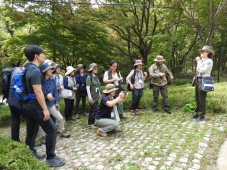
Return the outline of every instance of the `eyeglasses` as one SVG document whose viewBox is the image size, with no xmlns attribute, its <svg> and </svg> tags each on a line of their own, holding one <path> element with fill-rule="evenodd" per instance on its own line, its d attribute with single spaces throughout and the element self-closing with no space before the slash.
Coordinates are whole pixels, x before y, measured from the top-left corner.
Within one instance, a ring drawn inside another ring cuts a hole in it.
<svg viewBox="0 0 227 170">
<path fill-rule="evenodd" d="M 98 68 L 93 68 L 93 70 L 98 70 Z"/>
</svg>

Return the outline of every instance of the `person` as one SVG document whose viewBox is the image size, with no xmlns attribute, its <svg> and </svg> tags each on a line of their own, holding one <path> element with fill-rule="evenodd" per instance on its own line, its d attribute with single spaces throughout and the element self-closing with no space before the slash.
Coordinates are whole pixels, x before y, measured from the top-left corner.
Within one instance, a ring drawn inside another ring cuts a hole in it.
<svg viewBox="0 0 227 170">
<path fill-rule="evenodd" d="M 66 69 L 67 73 L 66 71 L 65 76 L 63 80 L 64 88 L 67 89 L 74 91 L 72 92 L 72 96 L 68 98 L 64 98 L 65 106 L 65 118 L 67 122 L 68 123 L 72 123 L 70 122 L 74 120 L 74 118 L 72 116 L 73 107 L 74 107 L 75 92 L 77 89 L 75 76 L 74 76 L 76 69 L 71 66 L 68 66 Z"/>
<path fill-rule="evenodd" d="M 153 85 L 153 107 L 152 105 L 153 112 L 157 112 L 158 108 L 158 103 L 159 91 L 160 91 L 163 98 L 164 106 L 164 110 L 167 114 L 171 114 L 170 106 L 168 100 L 168 93 L 167 84 L 167 80 L 166 76 L 170 76 L 170 79 L 173 80 L 173 76 L 165 64 L 162 63 L 166 60 L 164 60 L 163 56 L 159 55 L 157 55 L 155 59 L 154 58 L 155 63 L 151 65 L 149 69 L 149 73 L 151 78 L 151 82 Z"/>
<path fill-rule="evenodd" d="M 88 98 L 88 101 L 90 105 L 90 110 L 88 118 L 88 124 L 89 128 L 94 129 L 97 127 L 94 125 L 95 121 L 95 116 L 98 111 L 98 100 L 99 100 L 101 96 L 100 89 L 100 83 L 98 78 L 96 74 L 97 74 L 98 70 L 98 65 L 95 63 L 93 63 L 89 65 L 89 71 L 88 69 L 89 75 L 87 77 L 86 82 L 86 86 Z"/>
<path fill-rule="evenodd" d="M 26 128 L 27 132 L 26 139 L 26 143 L 33 152 L 34 155 L 39 159 L 45 158 L 45 155 L 38 155 L 34 148 L 35 138 L 38 131 L 38 128 L 40 125 L 47 135 L 46 136 L 46 161 L 50 166 L 54 167 L 58 167 L 64 165 L 66 161 L 62 158 L 57 157 L 55 153 L 56 137 L 57 128 L 55 124 L 51 118 L 45 101 L 43 81 L 43 77 L 41 72 L 38 66 L 44 63 L 45 58 L 44 51 L 42 48 L 36 45 L 29 45 L 24 49 L 24 53 L 26 57 L 30 62 L 30 63 L 36 67 L 29 67 L 25 75 L 25 80 L 26 88 L 28 93 L 35 94 L 36 98 L 32 100 L 28 100 L 24 105 L 27 115 L 27 121 Z"/>
<path fill-rule="evenodd" d="M 40 68 L 42 72 L 44 77 L 43 82 L 44 80 L 44 86 L 46 97 L 45 95 L 46 103 L 46 104 L 50 113 L 58 122 L 58 131 L 60 135 L 60 137 L 64 137 L 69 138 L 71 135 L 65 130 L 64 125 L 64 120 L 60 112 L 59 111 L 60 107 L 59 103 L 59 99 L 58 92 L 55 80 L 51 77 L 52 73 L 52 69 L 56 68 L 55 67 L 55 63 L 44 63 Z"/>
<path fill-rule="evenodd" d="M 215 55 L 213 48 L 210 46 L 204 46 L 201 50 L 200 52 L 202 60 L 198 62 L 197 61 L 196 75 L 195 94 L 196 105 L 195 114 L 191 116 L 192 119 L 196 119 L 196 121 L 201 122 L 205 120 L 206 108 L 206 100 L 207 92 L 201 90 L 201 78 L 204 77 L 210 77 L 213 65 L 212 57 Z"/>
<path fill-rule="evenodd" d="M 123 81 L 123 79 L 120 73 L 121 72 L 117 70 L 117 61 L 115 60 L 111 60 L 109 64 L 109 70 L 105 71 L 103 79 L 104 84 L 108 84 L 110 83 L 114 84 L 116 88 L 117 88 L 119 89 L 115 92 L 116 98 L 122 90 L 123 92 L 124 90 L 121 85 L 120 83 L 124 82 Z M 125 119 L 127 118 L 123 116 L 123 103 L 117 103 L 117 107 L 119 116 L 121 119 Z"/>
<path fill-rule="evenodd" d="M 56 65 L 53 71 L 52 78 L 55 79 L 56 84 L 59 96 L 59 102 L 60 100 L 61 95 L 60 97 L 60 91 L 64 89 L 63 80 L 63 78 L 61 74 L 60 75 L 62 66 L 60 64 L 56 64 Z"/>
<path fill-rule="evenodd" d="M 143 93 L 144 85 L 144 80 L 145 80 L 147 76 L 147 72 L 143 72 L 142 69 L 142 65 L 145 65 L 142 62 L 142 60 L 136 60 L 134 66 L 133 64 L 134 69 L 130 72 L 126 79 L 126 81 L 130 86 L 131 91 L 132 89 L 132 102 L 130 108 L 130 112 L 132 116 L 134 116 L 138 114 L 138 108 L 140 101 L 141 98 Z M 134 79 L 134 83 L 132 83 L 132 79 Z"/>
<path fill-rule="evenodd" d="M 117 104 L 118 103 L 123 103 L 126 98 L 127 94 L 126 95 L 123 91 L 119 93 L 118 97 L 117 98 L 115 94 L 118 89 L 117 87 L 116 89 L 114 84 L 107 84 L 104 89 L 103 92 L 105 95 L 102 97 L 99 109 L 96 115 L 95 123 L 99 128 L 97 131 L 98 134 L 103 137 L 107 137 L 108 136 L 108 132 L 114 131 L 115 132 L 119 132 L 120 130 L 120 126 L 118 121 L 114 119 L 116 113 L 114 111 L 113 106 Z"/>
<path fill-rule="evenodd" d="M 75 114 L 76 118 L 79 118 L 79 113 L 78 115 L 79 108 L 79 104 L 82 98 L 82 112 L 84 116 L 88 116 L 88 113 L 86 113 L 86 93 L 82 90 L 84 89 L 83 86 L 86 86 L 86 82 L 87 76 L 84 72 L 84 66 L 82 64 L 78 64 L 76 68 L 78 69 L 78 74 L 76 76 L 76 81 L 78 86 L 78 90 L 76 92 L 76 97 Z M 85 89 L 86 91 L 86 88 Z"/>
</svg>

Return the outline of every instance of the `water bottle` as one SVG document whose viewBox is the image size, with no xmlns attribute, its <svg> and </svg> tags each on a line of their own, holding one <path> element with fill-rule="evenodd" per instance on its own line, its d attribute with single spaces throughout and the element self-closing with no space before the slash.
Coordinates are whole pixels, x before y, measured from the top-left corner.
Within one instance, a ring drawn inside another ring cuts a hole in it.
<svg viewBox="0 0 227 170">
<path fill-rule="evenodd" d="M 14 86 L 14 90 L 18 93 L 20 94 L 22 91 L 20 90 L 21 89 L 16 86 Z"/>
</svg>

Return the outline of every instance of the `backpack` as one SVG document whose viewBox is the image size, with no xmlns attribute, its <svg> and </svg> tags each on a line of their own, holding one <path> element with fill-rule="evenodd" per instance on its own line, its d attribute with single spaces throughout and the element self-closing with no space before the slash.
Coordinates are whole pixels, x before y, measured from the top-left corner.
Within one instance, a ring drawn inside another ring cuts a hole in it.
<svg viewBox="0 0 227 170">
<path fill-rule="evenodd" d="M 3 100 L 6 99 L 8 99 L 10 87 L 10 84 L 11 76 L 12 72 L 16 69 L 14 68 L 7 68 L 3 70 L 3 73 L 6 75 L 2 78 L 1 82 L 2 84 L 2 88 Z"/>
<path fill-rule="evenodd" d="M 22 73 L 18 74 L 13 77 L 13 82 L 11 87 L 10 87 L 12 90 L 13 95 L 19 100 L 25 102 L 29 100 L 33 100 L 37 98 L 36 97 L 35 94 L 29 93 L 27 91 L 26 85 L 25 74 L 28 69 L 28 68 L 32 67 L 30 68 L 35 68 L 38 66 L 33 65 L 29 65 Z"/>
<path fill-rule="evenodd" d="M 134 69 L 134 76 L 131 77 L 131 84 L 134 84 L 135 81 L 136 69 Z M 130 87 L 130 86 L 129 82 L 127 86 L 128 91 L 133 91 Z"/>
</svg>

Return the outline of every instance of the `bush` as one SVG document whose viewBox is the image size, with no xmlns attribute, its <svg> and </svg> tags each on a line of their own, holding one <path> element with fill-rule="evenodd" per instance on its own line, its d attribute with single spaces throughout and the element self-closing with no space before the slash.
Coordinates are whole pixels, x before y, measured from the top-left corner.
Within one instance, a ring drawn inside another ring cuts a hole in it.
<svg viewBox="0 0 227 170">
<path fill-rule="evenodd" d="M 187 113 L 193 113 L 195 111 L 196 107 L 196 102 L 191 102 L 187 104 L 183 107 L 183 111 Z"/>
<path fill-rule="evenodd" d="M 8 106 L 1 106 L 0 109 L 0 127 L 6 126 L 11 124 L 11 117 L 10 110 Z"/>
<path fill-rule="evenodd" d="M 15 170 L 24 169 L 22 170 L 33 169 L 37 169 L 48 170 L 50 169 L 48 165 L 43 162 L 41 162 L 36 158 L 34 157 L 32 153 L 26 145 L 18 142 L 13 141 L 9 139 L 4 139 L 0 138 L 0 155 L 1 159 L 0 164 L 0 169 L 4 169 L 11 170 L 11 169 Z"/>
</svg>

